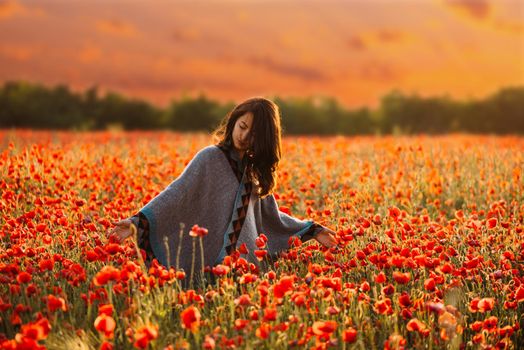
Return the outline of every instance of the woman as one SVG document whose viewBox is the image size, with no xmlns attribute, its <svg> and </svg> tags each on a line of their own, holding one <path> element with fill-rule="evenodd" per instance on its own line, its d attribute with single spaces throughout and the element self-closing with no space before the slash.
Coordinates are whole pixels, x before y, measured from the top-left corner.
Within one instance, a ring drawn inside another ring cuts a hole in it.
<svg viewBox="0 0 524 350">
<path fill-rule="evenodd" d="M 132 234 L 134 224 L 138 229 L 138 243 L 140 248 L 145 250 L 148 264 L 155 257 L 161 264 L 183 268 L 186 273 L 193 272 L 192 267 L 213 266 L 222 262 L 225 256 L 237 252 L 249 262 L 259 264 L 254 252 L 260 249 L 255 242 L 262 232 L 267 236 L 267 251 L 271 257 L 288 248 L 289 237 L 297 236 L 303 241 L 314 238 L 327 248 L 337 245 L 333 231 L 311 221 L 298 220 L 280 211 L 272 193 L 276 185 L 277 177 L 276 173 L 281 156 L 281 138 L 280 113 L 277 105 L 266 98 L 250 98 L 238 105 L 226 116 L 214 134 L 217 144 L 200 150 L 189 163 L 180 176 L 131 218 L 118 222 L 110 234 L 120 243 Z M 195 243 L 187 232 L 196 224 L 209 230 L 203 238 L 204 264 L 200 252 L 194 252 Z"/>
</svg>

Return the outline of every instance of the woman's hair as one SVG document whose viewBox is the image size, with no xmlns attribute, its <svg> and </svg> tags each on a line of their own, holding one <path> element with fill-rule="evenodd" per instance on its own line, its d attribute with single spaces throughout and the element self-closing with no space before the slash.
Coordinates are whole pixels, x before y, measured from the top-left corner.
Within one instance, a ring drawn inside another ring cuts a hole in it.
<svg viewBox="0 0 524 350">
<path fill-rule="evenodd" d="M 234 146 L 232 135 L 235 124 L 238 118 L 249 112 L 254 116 L 250 133 L 253 141 L 246 153 L 248 160 L 248 177 L 257 188 L 256 192 L 262 198 L 272 193 L 277 183 L 277 177 L 276 173 L 281 156 L 281 136 L 280 113 L 278 106 L 272 101 L 261 97 L 253 97 L 239 104 L 225 116 L 218 128 L 213 133 L 216 144 L 227 149 L 232 149 Z"/>
</svg>

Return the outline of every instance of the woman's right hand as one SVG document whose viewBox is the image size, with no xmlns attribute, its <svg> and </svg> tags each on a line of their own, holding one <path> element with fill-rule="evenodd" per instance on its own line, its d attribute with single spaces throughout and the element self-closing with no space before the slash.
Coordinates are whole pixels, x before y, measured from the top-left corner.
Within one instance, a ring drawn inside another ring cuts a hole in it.
<svg viewBox="0 0 524 350">
<path fill-rule="evenodd" d="M 136 227 L 131 223 L 133 222 L 129 219 L 125 219 L 113 224 L 115 224 L 115 227 L 110 231 L 109 238 L 121 243 L 128 238 L 135 232 L 136 232 Z"/>
</svg>

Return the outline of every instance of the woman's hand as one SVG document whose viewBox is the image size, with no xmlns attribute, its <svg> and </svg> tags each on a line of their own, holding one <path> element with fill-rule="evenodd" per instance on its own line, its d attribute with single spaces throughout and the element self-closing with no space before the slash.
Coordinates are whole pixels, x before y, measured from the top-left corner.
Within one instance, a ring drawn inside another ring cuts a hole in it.
<svg viewBox="0 0 524 350">
<path fill-rule="evenodd" d="M 119 243 L 121 243 L 128 238 L 134 233 L 136 234 L 136 227 L 131 223 L 133 222 L 129 219 L 125 219 L 115 223 L 116 228 L 115 226 L 110 232 L 109 237 L 113 239 Z"/>
<path fill-rule="evenodd" d="M 315 236 L 315 239 L 324 246 L 328 248 L 331 248 L 337 246 L 337 239 L 335 238 L 335 234 L 336 233 L 331 230 L 326 228 L 320 232 Z"/>
</svg>

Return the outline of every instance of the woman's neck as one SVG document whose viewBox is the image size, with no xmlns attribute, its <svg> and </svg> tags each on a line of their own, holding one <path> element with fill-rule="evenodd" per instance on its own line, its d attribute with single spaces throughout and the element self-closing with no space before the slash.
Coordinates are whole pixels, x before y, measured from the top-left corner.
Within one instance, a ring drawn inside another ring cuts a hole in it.
<svg viewBox="0 0 524 350">
<path fill-rule="evenodd" d="M 233 147 L 233 152 L 235 152 L 238 157 L 240 161 L 242 161 L 245 154 L 245 151 L 239 150 Z"/>
</svg>

